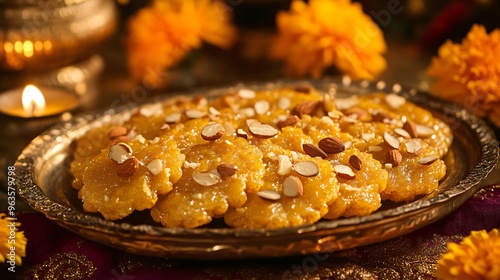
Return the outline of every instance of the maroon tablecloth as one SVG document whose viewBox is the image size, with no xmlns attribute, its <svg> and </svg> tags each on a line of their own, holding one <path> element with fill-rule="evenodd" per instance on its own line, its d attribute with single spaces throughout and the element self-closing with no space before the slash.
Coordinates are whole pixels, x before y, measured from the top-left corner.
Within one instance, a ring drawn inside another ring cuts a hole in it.
<svg viewBox="0 0 500 280">
<path fill-rule="evenodd" d="M 21 228 L 29 240 L 26 250 L 27 255 L 23 260 L 23 265 L 16 267 L 15 274 L 2 268 L 1 279 L 124 279 L 132 280 L 143 279 L 312 279 L 336 278 L 349 279 L 417 279 L 432 279 L 435 261 L 446 251 L 446 243 L 450 241 L 459 241 L 473 230 L 500 228 L 500 185 L 485 188 L 460 207 L 457 211 L 437 222 L 419 230 L 401 237 L 377 244 L 335 253 L 273 259 L 210 262 L 206 261 L 181 260 L 134 256 L 87 240 L 57 226 L 40 214 L 24 213 L 18 215 L 18 219 L 22 224 Z"/>
</svg>

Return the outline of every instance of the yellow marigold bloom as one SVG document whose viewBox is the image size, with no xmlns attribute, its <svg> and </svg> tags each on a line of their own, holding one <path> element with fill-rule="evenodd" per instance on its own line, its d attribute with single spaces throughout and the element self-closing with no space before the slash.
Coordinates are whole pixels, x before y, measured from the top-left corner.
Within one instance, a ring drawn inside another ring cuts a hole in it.
<svg viewBox="0 0 500 280">
<path fill-rule="evenodd" d="M 191 50 L 201 47 L 202 40 L 225 49 L 229 48 L 234 42 L 236 38 L 236 28 L 232 25 L 230 10 L 221 1 L 205 0 L 154 0 L 151 5 L 140 10 L 135 16 L 131 18 L 128 25 L 129 31 L 127 39 L 127 61 L 131 73 L 135 78 L 156 81 L 162 71 L 179 63 Z"/>
<path fill-rule="evenodd" d="M 310 0 L 308 4 L 298 0 L 294 0 L 291 4 L 290 11 L 283 11 L 278 13 L 276 18 L 278 31 L 278 36 L 271 49 L 271 56 L 285 61 L 287 74 L 298 77 L 310 75 L 316 78 L 321 76 L 326 68 L 334 66 L 341 72 L 356 78 L 373 79 L 386 69 L 386 62 L 382 55 L 386 50 L 386 46 L 382 32 L 369 16 L 363 13 L 360 3 L 353 3 L 349 0 Z"/>
<path fill-rule="evenodd" d="M 427 70 L 428 75 L 435 78 L 435 80 L 430 89 L 433 94 L 441 98 L 462 104 L 466 107 L 482 117 L 487 116 L 492 120 L 495 125 L 500 126 L 500 32 L 499 28 L 488 34 L 483 26 L 475 24 L 461 44 L 455 44 L 450 41 L 445 42 L 438 50 L 438 56 L 433 58 L 430 66 Z"/>
<path fill-rule="evenodd" d="M 14 261 L 18 265 L 22 265 L 22 259 L 20 258 L 25 256 L 25 251 L 27 240 L 22 231 L 18 231 L 17 227 L 19 227 L 21 223 L 16 223 L 14 228 L 11 221 L 7 220 L 4 213 L 0 213 L 0 262 Z M 10 235 L 13 234 L 13 236 Z"/>
<path fill-rule="evenodd" d="M 465 238 L 460 244 L 452 243 L 448 243 L 448 252 L 443 255 L 438 261 L 436 267 L 436 277 L 439 279 L 458 279 L 465 280 L 482 279 L 489 280 L 500 279 L 500 235 L 498 229 L 494 229 L 488 233 L 484 230 L 478 231 L 473 231 L 470 236 Z"/>
</svg>

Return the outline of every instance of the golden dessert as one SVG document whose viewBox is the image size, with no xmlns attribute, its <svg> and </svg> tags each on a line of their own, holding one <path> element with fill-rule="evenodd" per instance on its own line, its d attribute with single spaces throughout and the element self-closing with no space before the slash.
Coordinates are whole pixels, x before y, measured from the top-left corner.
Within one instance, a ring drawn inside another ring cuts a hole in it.
<svg viewBox="0 0 500 280">
<path fill-rule="evenodd" d="M 74 178 L 73 187 L 77 189 L 85 211 L 100 213 L 106 219 L 114 220 L 123 218 L 135 211 L 148 210 L 153 220 L 167 227 L 195 228 L 208 224 L 214 219 L 223 219 L 228 226 L 238 228 L 277 228 L 312 224 L 322 219 L 368 215 L 378 209 L 385 200 L 399 202 L 412 200 L 435 190 L 446 173 L 446 166 L 441 159 L 447 152 L 453 138 L 449 127 L 426 110 L 395 94 L 383 94 L 379 93 L 341 98 L 319 92 L 307 85 L 256 91 L 249 89 L 238 89 L 210 100 L 202 96 L 177 98 L 164 103 L 145 105 L 132 112 L 131 117 L 123 123 L 94 128 L 77 141 L 71 168 Z"/>
</svg>

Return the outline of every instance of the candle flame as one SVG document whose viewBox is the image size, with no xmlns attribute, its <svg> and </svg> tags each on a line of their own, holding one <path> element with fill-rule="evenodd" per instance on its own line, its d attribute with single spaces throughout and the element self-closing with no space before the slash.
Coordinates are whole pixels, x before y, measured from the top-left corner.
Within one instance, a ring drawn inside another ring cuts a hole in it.
<svg viewBox="0 0 500 280">
<path fill-rule="evenodd" d="M 32 85 L 27 85 L 24 90 L 22 96 L 22 102 L 24 110 L 28 115 L 32 116 L 36 116 L 42 114 L 45 109 L 45 99 L 43 95 L 38 88 Z"/>
</svg>

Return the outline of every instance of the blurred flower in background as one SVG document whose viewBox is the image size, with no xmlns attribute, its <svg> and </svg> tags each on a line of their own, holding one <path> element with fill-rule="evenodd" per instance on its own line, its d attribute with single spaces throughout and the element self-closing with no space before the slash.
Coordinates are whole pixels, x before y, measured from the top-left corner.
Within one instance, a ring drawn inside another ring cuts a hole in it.
<svg viewBox="0 0 500 280">
<path fill-rule="evenodd" d="M 310 0 L 308 5 L 304 1 L 294 0 L 289 11 L 282 11 L 277 14 L 276 20 L 278 35 L 271 49 L 271 57 L 285 61 L 285 74 L 296 77 L 311 76 L 318 79 L 326 69 L 333 66 L 342 73 L 357 78 L 374 79 L 387 67 L 385 59 L 382 55 L 386 50 L 386 44 L 382 32 L 369 16 L 363 12 L 361 4 L 353 3 L 349 0 Z"/>
<path fill-rule="evenodd" d="M 489 117 L 496 126 L 500 127 L 500 30 L 497 29 L 488 34 L 483 26 L 475 24 L 461 44 L 456 44 L 450 41 L 445 42 L 439 49 L 438 56 L 433 58 L 431 64 L 427 70 L 427 74 L 435 79 L 431 85 L 430 90 L 433 94 L 439 97 L 453 102 L 462 104 L 468 109 L 483 117 Z"/>
<path fill-rule="evenodd" d="M 129 70 L 133 77 L 151 85 L 158 85 L 158 78 L 165 70 L 178 64 L 194 49 L 200 48 L 203 41 L 222 48 L 230 48 L 237 38 L 237 31 L 232 22 L 231 10 L 221 1 L 205 0 L 153 0 L 150 5 L 139 10 L 137 14 L 130 19 L 128 24 L 127 51 L 127 61 Z"/>
<path fill-rule="evenodd" d="M 459 244 L 453 243 L 448 243 L 448 251 L 438 260 L 436 268 L 436 275 L 437 279 L 460 279 L 464 280 L 481 279 L 489 280 L 500 279 L 500 234 L 498 229 L 494 229 L 489 232 L 485 230 L 478 231 L 474 231 Z"/>
<path fill-rule="evenodd" d="M 18 230 L 20 223 L 8 221 L 4 213 L 0 213 L 0 262 L 3 263 L 7 261 L 12 261 L 13 257 L 16 265 L 21 265 L 23 260 L 20 258 L 26 255 L 25 249 L 26 249 L 27 240 L 23 232 Z M 13 229 L 13 222 L 16 225 Z M 13 255 L 12 248 L 14 248 L 14 253 Z"/>
</svg>

